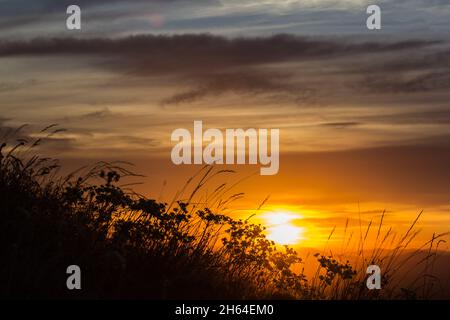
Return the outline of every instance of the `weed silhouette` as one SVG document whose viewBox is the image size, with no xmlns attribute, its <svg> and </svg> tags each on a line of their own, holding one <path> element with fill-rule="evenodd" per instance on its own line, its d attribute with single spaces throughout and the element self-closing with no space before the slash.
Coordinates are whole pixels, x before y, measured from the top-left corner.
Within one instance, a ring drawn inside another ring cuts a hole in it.
<svg viewBox="0 0 450 320">
<path fill-rule="evenodd" d="M 65 176 L 60 175 L 58 161 L 33 154 L 41 140 L 20 139 L 15 145 L 0 144 L 0 296 L 4 298 L 42 298 L 165 299 L 186 298 L 195 299 L 351 299 L 408 298 L 428 297 L 431 293 L 430 282 L 426 279 L 420 288 L 390 288 L 383 291 L 369 291 L 365 286 L 365 268 L 368 263 L 380 264 L 384 267 L 383 285 L 388 287 L 397 271 L 397 259 L 415 235 L 412 227 L 388 256 L 383 255 L 383 246 L 388 240 L 390 231 L 383 238 L 380 232 L 382 221 L 377 234 L 378 247 L 372 251 L 371 258 L 358 261 L 353 267 L 347 260 L 344 264 L 331 255 L 315 254 L 318 266 L 315 276 L 309 279 L 301 272 L 294 272 L 294 266 L 302 265 L 303 261 L 295 250 L 287 246 L 278 246 L 266 238 L 264 226 L 244 220 L 237 220 L 221 213 L 226 205 L 242 196 L 238 193 L 224 199 L 225 184 L 218 187 L 207 203 L 195 201 L 195 196 L 212 177 L 231 172 L 204 166 L 196 176 L 198 182 L 185 200 L 175 199 L 170 203 L 162 203 L 138 194 L 120 184 L 123 179 L 137 176 L 122 162 L 100 162 L 89 168 L 84 168 Z M 82 272 L 82 290 L 69 291 L 66 287 L 66 267 L 72 264 L 80 265 Z M 443 235 L 436 235 L 428 245 L 430 255 L 425 262 L 431 269 L 432 260 Z M 52 135 L 59 131 L 50 125 L 42 131 Z M 360 252 L 365 252 L 361 243 Z"/>
</svg>

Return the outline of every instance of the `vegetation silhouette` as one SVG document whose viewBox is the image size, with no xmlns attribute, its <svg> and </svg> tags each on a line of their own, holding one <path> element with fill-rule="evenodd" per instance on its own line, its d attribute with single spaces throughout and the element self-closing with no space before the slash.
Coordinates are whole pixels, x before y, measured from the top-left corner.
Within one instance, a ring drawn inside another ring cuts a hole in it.
<svg viewBox="0 0 450 320">
<path fill-rule="evenodd" d="M 356 261 L 355 267 L 347 261 L 343 263 L 332 255 L 316 254 L 317 272 L 310 280 L 302 271 L 294 271 L 303 261 L 295 250 L 287 246 L 278 246 L 266 238 L 264 226 L 244 220 L 237 220 L 221 213 L 229 203 L 241 197 L 240 193 L 224 198 L 226 183 L 217 187 L 207 203 L 195 200 L 196 196 L 211 178 L 231 172 L 206 166 L 182 188 L 183 193 L 193 181 L 198 181 L 186 199 L 176 199 L 171 203 L 162 203 L 135 193 L 126 185 L 119 185 L 124 178 L 136 176 L 123 162 L 100 162 L 89 168 L 84 168 L 65 176 L 59 174 L 60 163 L 53 159 L 39 157 L 34 150 L 41 143 L 41 139 L 21 138 L 14 145 L 0 144 L 0 298 L 161 299 L 364 299 L 399 298 L 427 298 L 432 294 L 434 281 L 425 280 L 422 287 L 389 287 L 403 261 L 396 261 L 416 234 L 412 231 L 417 219 L 396 247 L 386 257 L 383 245 L 388 241 L 391 231 L 382 237 L 380 232 L 383 218 L 378 229 L 377 239 L 379 246 L 373 250 L 371 257 Z M 383 290 L 368 290 L 365 283 L 366 268 L 371 262 L 383 267 Z M 73 264 L 80 265 L 82 272 L 82 290 L 68 290 L 66 286 L 66 267 Z M 444 235 L 437 235 L 428 243 L 430 255 L 424 260 L 427 265 L 431 265 Z M 50 126 L 40 132 L 51 136 L 59 131 Z M 365 251 L 360 243 L 360 257 Z"/>
</svg>

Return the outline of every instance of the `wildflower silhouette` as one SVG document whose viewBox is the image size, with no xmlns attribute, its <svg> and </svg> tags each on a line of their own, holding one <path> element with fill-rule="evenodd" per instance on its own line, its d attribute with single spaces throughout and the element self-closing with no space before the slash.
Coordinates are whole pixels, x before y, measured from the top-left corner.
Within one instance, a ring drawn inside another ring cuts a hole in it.
<svg viewBox="0 0 450 320">
<path fill-rule="evenodd" d="M 347 262 L 343 264 L 331 256 L 316 255 L 318 266 L 317 276 L 309 280 L 303 273 L 293 270 L 304 262 L 295 250 L 287 246 L 280 247 L 266 237 L 264 226 L 234 219 L 220 212 L 225 204 L 239 198 L 242 194 L 236 194 L 226 199 L 221 199 L 223 185 L 216 189 L 213 203 L 203 204 L 193 201 L 195 195 L 212 176 L 229 172 L 225 170 L 214 172 L 212 167 L 203 167 L 200 181 L 186 201 L 178 199 L 170 203 L 162 203 L 138 194 L 120 184 L 123 179 L 140 176 L 125 168 L 129 165 L 123 162 L 100 162 L 89 168 L 84 168 L 65 176 L 58 174 L 60 166 L 58 161 L 33 154 L 41 140 L 20 139 L 13 145 L 2 143 L 0 147 L 0 297 L 16 298 L 139 298 L 158 299 L 181 298 L 263 299 L 272 298 L 299 299 L 357 299 L 390 297 L 417 298 L 419 293 L 413 289 L 387 290 L 382 294 L 370 292 L 364 287 L 365 268 L 363 264 L 356 270 Z M 82 290 L 69 291 L 65 286 L 66 267 L 72 264 L 79 265 L 83 271 Z M 373 261 L 381 263 L 386 261 L 395 266 L 395 257 L 382 257 L 380 252 L 374 250 Z M 52 135 L 58 132 L 52 125 L 42 131 Z M 383 284 L 389 283 L 394 274 L 386 273 Z"/>
</svg>

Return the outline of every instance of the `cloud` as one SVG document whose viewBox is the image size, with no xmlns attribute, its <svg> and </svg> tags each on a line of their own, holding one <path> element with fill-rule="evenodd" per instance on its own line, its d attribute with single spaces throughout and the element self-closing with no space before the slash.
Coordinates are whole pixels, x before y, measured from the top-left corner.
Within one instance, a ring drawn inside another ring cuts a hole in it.
<svg viewBox="0 0 450 320">
<path fill-rule="evenodd" d="M 66 10 L 69 5 L 78 5 L 81 9 L 82 15 L 83 35 L 90 34 L 107 34 L 111 35 L 116 32 L 135 33 L 140 27 L 147 28 L 152 26 L 152 21 L 147 18 L 161 14 L 173 14 L 175 8 L 184 11 L 191 6 L 195 8 L 211 4 L 209 0 L 129 0 L 125 1 L 117 0 L 79 0 L 75 1 L 69 0 L 2 0 L 0 4 L 0 30 L 4 31 L 1 37 L 18 38 L 27 38 L 41 34 L 61 35 L 67 32 L 64 22 L 67 16 Z M 116 23 L 121 26 L 118 30 Z"/>
<path fill-rule="evenodd" d="M 88 39 L 74 38 L 38 38 L 28 41 L 6 41 L 0 42 L 0 57 L 29 55 L 33 56 L 56 55 L 98 55 L 124 58 L 124 62 L 149 63 L 153 71 L 159 65 L 163 71 L 181 67 L 185 69 L 193 63 L 197 69 L 202 62 L 207 67 L 212 66 L 225 67 L 276 62 L 334 57 L 338 55 L 349 56 L 365 53 L 379 53 L 422 48 L 442 43 L 437 40 L 414 40 L 391 42 L 349 42 L 344 39 L 334 40 L 320 39 L 283 34 L 266 37 L 230 38 L 208 34 L 187 34 L 183 35 L 147 35 L 131 36 L 117 39 L 101 38 Z M 138 61 L 126 61 L 137 57 L 142 59 Z"/>
<path fill-rule="evenodd" d="M 340 72 L 354 73 L 354 64 L 341 60 L 356 59 L 361 56 L 381 54 L 398 54 L 432 47 L 442 43 L 436 40 L 419 40 L 364 42 L 345 39 L 312 38 L 289 35 L 276 35 L 268 37 L 252 37 L 230 38 L 205 34 L 187 34 L 183 35 L 151 35 L 131 36 L 117 39 L 103 38 L 91 39 L 69 38 L 45 38 L 26 41 L 0 41 L 0 57 L 60 57 L 86 59 L 95 68 L 103 68 L 130 77 L 154 77 L 159 76 L 170 77 L 180 85 L 187 83 L 191 87 L 163 100 L 164 104 L 190 102 L 207 97 L 227 93 L 258 95 L 264 94 L 283 95 L 293 101 L 301 102 L 308 101 L 322 87 L 321 82 L 329 82 L 326 72 L 309 74 L 305 66 L 290 67 L 286 65 L 302 63 L 333 62 Z M 307 77 L 316 81 L 315 87 L 305 83 Z M 279 65 L 274 70 L 273 65 Z"/>
<path fill-rule="evenodd" d="M 373 92 L 378 93 L 412 93 L 442 90 L 450 90 L 450 70 L 439 72 L 428 72 L 424 74 L 413 76 L 406 75 L 401 73 L 396 75 L 393 73 L 389 75 L 384 74 L 367 77 L 363 84 L 364 87 Z"/>
<path fill-rule="evenodd" d="M 125 146 L 124 133 L 139 140 L 129 140 L 128 147 L 139 148 L 139 143 L 155 149 L 153 142 L 140 140 L 150 135 L 163 143 L 155 148 L 167 148 L 166 137 L 175 126 L 184 127 L 199 116 L 211 126 L 245 126 L 282 128 L 285 135 L 284 150 L 331 150 L 396 144 L 406 141 L 412 143 L 421 137 L 435 137 L 447 134 L 448 84 L 448 71 L 446 65 L 437 71 L 434 65 L 425 68 L 419 62 L 414 69 L 413 61 L 420 61 L 422 57 L 441 54 L 448 43 L 434 39 L 423 40 L 387 39 L 377 38 L 373 41 L 342 37 L 303 37 L 288 35 L 231 38 L 205 34 L 186 34 L 182 35 L 146 35 L 117 38 L 45 38 L 26 41 L 0 41 L 0 58 L 8 61 L 12 67 L 3 67 L 13 78 L 0 83 L 0 98 L 9 115 L 27 122 L 33 119 L 46 125 L 48 121 L 67 124 L 77 140 L 85 140 L 86 148 L 103 148 L 113 140 L 115 146 Z M 390 70 L 386 65 L 397 63 L 407 56 L 410 62 L 407 68 Z M 35 85 L 26 81 L 37 76 L 41 77 Z"/>
<path fill-rule="evenodd" d="M 113 116 L 113 112 L 108 108 L 104 108 L 104 109 L 84 114 L 78 117 L 78 119 L 84 119 L 82 120 L 91 119 L 98 120 Z"/>
<path fill-rule="evenodd" d="M 82 8 L 83 36 L 91 37 L 101 35 L 114 36 L 146 33 L 155 31 L 167 33 L 208 32 L 231 35 L 265 35 L 280 32 L 309 35 L 359 34 L 364 33 L 369 34 L 364 22 L 365 8 L 373 2 L 369 0 L 274 0 L 246 0 L 242 1 L 226 0 L 129 0 L 125 1 L 113 0 L 79 0 L 75 2 Z M 65 9 L 74 2 L 69 0 L 2 0 L 0 4 L 0 28 L 3 32 L 0 37 L 15 39 L 43 35 L 54 35 L 69 34 L 63 22 L 66 16 Z M 383 34 L 403 33 L 405 35 L 410 34 L 427 33 L 432 36 L 438 33 L 445 35 L 449 32 L 447 26 L 449 6 L 445 0 L 415 0 L 401 1 L 379 0 L 377 4 L 381 6 L 383 14 Z"/>
<path fill-rule="evenodd" d="M 175 104 L 192 102 L 204 98 L 211 96 L 215 96 L 228 93 L 242 95 L 283 95 L 284 99 L 292 99 L 299 102 L 313 101 L 314 90 L 307 87 L 303 87 L 292 85 L 289 81 L 290 76 L 286 74 L 277 74 L 274 72 L 270 73 L 247 69 L 246 71 L 238 72 L 224 72 L 205 75 L 196 79 L 199 84 L 195 88 L 175 95 L 164 100 L 163 104 Z"/>
<path fill-rule="evenodd" d="M 339 128 L 345 128 L 350 127 L 357 126 L 361 124 L 360 122 L 331 122 L 327 123 L 322 123 L 321 125 L 323 126 Z"/>
<path fill-rule="evenodd" d="M 365 122 L 392 124 L 450 124 L 450 109 L 442 107 L 438 108 L 433 108 L 429 107 L 425 109 L 420 111 L 408 111 L 399 113 L 395 113 L 380 115 L 376 115 L 366 116 L 358 119 Z"/>
<path fill-rule="evenodd" d="M 35 79 L 30 79 L 28 80 L 27 80 L 19 82 L 0 82 L 0 92 L 8 92 L 18 90 L 25 88 L 36 85 L 39 82 Z"/>
<path fill-rule="evenodd" d="M 394 57 L 388 60 L 383 60 L 371 66 L 368 66 L 367 70 L 372 72 L 379 71 L 405 72 L 409 71 L 435 69 L 448 68 L 450 65 L 450 50 L 446 47 L 442 48 L 437 46 L 436 50 L 421 52 L 414 52 L 413 54 Z"/>
</svg>

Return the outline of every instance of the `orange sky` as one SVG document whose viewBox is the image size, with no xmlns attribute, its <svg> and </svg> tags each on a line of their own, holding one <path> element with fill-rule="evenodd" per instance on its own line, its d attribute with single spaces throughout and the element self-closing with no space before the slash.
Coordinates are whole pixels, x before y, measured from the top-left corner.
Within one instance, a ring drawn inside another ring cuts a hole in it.
<svg viewBox="0 0 450 320">
<path fill-rule="evenodd" d="M 255 219 L 264 222 L 263 211 L 288 211 L 300 216 L 289 223 L 304 228 L 302 246 L 321 246 L 335 225 L 341 232 L 347 219 L 356 231 L 371 221 L 378 222 L 381 211 L 386 210 L 386 224 L 401 234 L 421 210 L 425 212 L 418 226 L 424 229 L 418 239 L 422 243 L 434 233 L 450 231 L 450 41 L 448 35 L 448 5 L 414 0 L 414 5 L 392 1 L 383 4 L 386 26 L 374 34 L 365 27 L 365 1 L 347 1 L 339 5 L 332 1 L 207 1 L 184 1 L 177 5 L 163 1 L 131 1 L 124 7 L 117 1 L 110 1 L 107 13 L 100 2 L 82 1 L 83 13 L 98 20 L 87 20 L 82 32 L 72 33 L 65 29 L 59 6 L 37 0 L 31 8 L 17 0 L 9 8 L 0 8 L 0 64 L 0 137 L 26 122 L 30 127 L 21 135 L 34 138 L 42 136 L 39 130 L 54 123 L 68 130 L 46 139 L 39 151 L 46 155 L 62 159 L 68 170 L 101 160 L 126 160 L 136 164 L 135 170 L 146 175 L 137 190 L 152 198 L 169 199 L 200 166 L 174 166 L 170 160 L 171 134 L 177 127 L 191 130 L 194 120 L 201 120 L 206 128 L 260 128 L 280 130 L 280 170 L 276 176 L 259 176 L 259 166 L 231 166 L 237 173 L 211 184 L 234 181 L 257 172 L 232 190 L 246 193 L 228 212 L 233 216 L 246 217 L 270 194 L 270 199 Z M 340 242 L 338 231 L 334 241 Z M 10 141 L 18 137 L 9 134 Z"/>
</svg>

